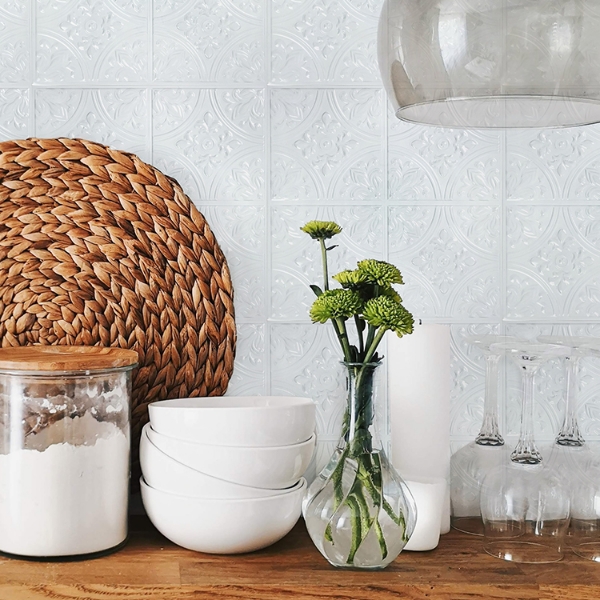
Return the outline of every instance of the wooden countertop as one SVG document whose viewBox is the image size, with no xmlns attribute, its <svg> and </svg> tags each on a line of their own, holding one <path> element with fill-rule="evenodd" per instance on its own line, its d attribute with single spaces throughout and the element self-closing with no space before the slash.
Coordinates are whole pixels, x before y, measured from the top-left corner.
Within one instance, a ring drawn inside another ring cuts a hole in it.
<svg viewBox="0 0 600 600">
<path fill-rule="evenodd" d="M 55 600 L 209 600 L 351 600 L 401 599 L 456 600 L 532 599 L 539 600 L 600 600 L 600 566 L 569 553 L 562 562 L 549 565 L 521 565 L 492 558 L 482 552 L 480 539 L 455 532 L 443 536 L 437 550 L 425 553 L 405 552 L 385 570 L 375 572 L 335 569 L 328 564 L 313 546 L 301 521 L 285 539 L 264 551 L 238 556 L 219 556 L 199 554 L 177 547 L 158 534 L 145 518 L 137 517 L 132 520 L 130 541 L 124 549 L 110 556 L 89 561 L 64 563 L 41 563 L 0 558 L 0 600 L 38 600 L 51 598 Z"/>
</svg>

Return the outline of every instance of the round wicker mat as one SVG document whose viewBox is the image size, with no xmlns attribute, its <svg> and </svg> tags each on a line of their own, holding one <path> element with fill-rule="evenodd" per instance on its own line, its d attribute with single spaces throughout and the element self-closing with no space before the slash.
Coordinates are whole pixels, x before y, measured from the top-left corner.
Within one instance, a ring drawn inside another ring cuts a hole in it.
<svg viewBox="0 0 600 600">
<path fill-rule="evenodd" d="M 147 419 L 147 404 L 158 399 L 224 394 L 233 368 L 236 336 L 232 285 L 226 260 L 202 214 L 193 205 L 178 183 L 132 154 L 115 150 L 94 142 L 77 139 L 27 139 L 0 143 L 0 340 L 3 347 L 36 344 L 95 345 L 134 349 L 139 354 L 139 367 L 133 374 L 132 449 L 136 457 L 140 430 Z"/>
</svg>

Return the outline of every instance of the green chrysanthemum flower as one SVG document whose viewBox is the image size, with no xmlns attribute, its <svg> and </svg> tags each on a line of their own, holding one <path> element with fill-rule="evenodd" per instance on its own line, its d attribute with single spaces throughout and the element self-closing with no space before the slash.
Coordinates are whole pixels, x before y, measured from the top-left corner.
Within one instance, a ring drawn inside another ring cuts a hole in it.
<svg viewBox="0 0 600 600">
<path fill-rule="evenodd" d="M 363 316 L 369 325 L 393 330 L 400 337 L 413 332 L 414 319 L 411 313 L 404 308 L 401 304 L 386 296 L 379 296 L 368 301 L 365 306 L 363 312 Z"/>
<path fill-rule="evenodd" d="M 307 223 L 302 227 L 300 229 L 314 239 L 320 240 L 321 239 L 329 239 L 338 234 L 342 231 L 342 228 L 334 222 L 330 221 L 322 221 L 314 220 Z"/>
<path fill-rule="evenodd" d="M 347 319 L 360 312 L 362 308 L 362 301 L 359 295 L 351 290 L 336 289 L 326 291 L 315 300 L 310 310 L 310 316 L 313 322 L 325 323 L 328 319 Z"/>
<path fill-rule="evenodd" d="M 379 292 L 380 296 L 384 296 L 390 298 L 395 302 L 399 304 L 399 303 L 403 302 L 401 297 L 396 291 L 396 290 L 391 287 L 387 287 L 387 288 L 380 289 Z"/>
<path fill-rule="evenodd" d="M 358 262 L 358 270 L 364 274 L 366 281 L 386 288 L 392 284 L 404 284 L 402 276 L 398 268 L 391 264 L 386 262 L 373 259 L 367 259 Z"/>
<path fill-rule="evenodd" d="M 333 279 L 337 281 L 343 288 L 348 289 L 356 289 L 366 282 L 366 277 L 364 273 L 357 269 L 355 270 L 345 270 L 333 276 Z"/>
</svg>

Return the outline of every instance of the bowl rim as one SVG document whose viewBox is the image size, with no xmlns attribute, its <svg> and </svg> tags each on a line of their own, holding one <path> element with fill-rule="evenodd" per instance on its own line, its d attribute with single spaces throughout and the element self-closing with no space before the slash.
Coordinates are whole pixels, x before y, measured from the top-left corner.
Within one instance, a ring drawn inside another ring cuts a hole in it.
<svg viewBox="0 0 600 600">
<path fill-rule="evenodd" d="M 251 486 L 234 482 L 211 475 L 198 470 L 180 461 L 176 458 L 166 453 L 154 443 L 147 434 L 147 429 L 145 428 L 151 424 L 147 423 L 142 429 L 141 438 L 145 438 L 147 442 L 154 450 L 184 469 L 192 472 L 204 478 L 223 484 L 223 483 L 236 488 L 238 487 L 247 490 L 264 492 L 266 488 L 259 488 L 255 486 Z M 288 488 L 283 488 L 280 495 L 284 495 L 288 491 L 293 491 L 293 489 L 297 484 Z M 158 491 L 165 491 L 157 488 L 153 488 L 146 482 L 145 482 L 147 486 Z M 272 491 L 276 492 L 279 490 L 274 490 Z"/>
<path fill-rule="evenodd" d="M 253 451 L 257 450 L 266 451 L 273 451 L 275 452 L 290 449 L 300 450 L 304 446 L 309 446 L 317 443 L 317 433 L 313 432 L 311 436 L 307 440 L 294 444 L 290 444 L 275 446 L 244 446 L 222 445 L 198 442 L 194 442 L 187 440 L 174 437 L 160 432 L 153 428 L 150 420 L 143 428 L 142 431 L 146 431 L 149 440 L 152 441 L 147 433 L 149 429 L 156 435 L 177 443 L 196 446 L 200 448 L 229 449 L 243 449 L 247 451 Z"/>
<path fill-rule="evenodd" d="M 281 396 L 254 395 L 252 396 L 210 396 L 179 398 L 156 401 L 149 404 L 149 409 L 155 410 L 160 409 L 183 411 L 231 411 L 235 410 L 248 411 L 252 410 L 260 412 L 287 409 L 291 407 L 316 406 L 316 402 L 312 398 L 296 396 Z M 258 400 L 268 400 L 266 399 L 281 401 L 281 404 L 270 405 L 272 406 L 249 404 Z M 206 401 L 211 404 L 219 404 L 206 406 L 198 405 L 193 404 L 197 401 Z M 188 406 L 178 406 L 177 403 L 185 403 L 185 401 L 193 405 Z M 243 401 L 241 405 L 228 405 L 235 401 L 239 401 Z M 244 405 L 245 401 L 249 405 Z"/>
<path fill-rule="evenodd" d="M 152 487 L 147 483 L 142 475 L 139 480 L 142 491 L 146 488 L 152 492 L 156 493 L 197 503 L 208 503 L 212 504 L 217 503 L 221 504 L 226 503 L 236 503 L 259 502 L 264 501 L 268 502 L 303 492 L 303 495 L 308 486 L 307 480 L 302 476 L 295 485 L 286 492 L 282 494 L 276 494 L 268 496 L 253 498 L 209 498 L 189 496 L 169 492 Z"/>
</svg>

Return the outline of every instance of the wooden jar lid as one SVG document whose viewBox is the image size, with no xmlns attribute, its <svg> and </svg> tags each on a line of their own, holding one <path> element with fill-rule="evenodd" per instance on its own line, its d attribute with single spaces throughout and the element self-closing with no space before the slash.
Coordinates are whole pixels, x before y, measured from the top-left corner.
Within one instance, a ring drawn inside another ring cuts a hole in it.
<svg viewBox="0 0 600 600">
<path fill-rule="evenodd" d="M 136 351 L 116 348 L 96 347 L 88 346 L 29 346 L 0 348 L 0 370 L 13 371 L 49 372 L 58 371 L 92 371 L 133 366 L 139 361 Z"/>
</svg>

